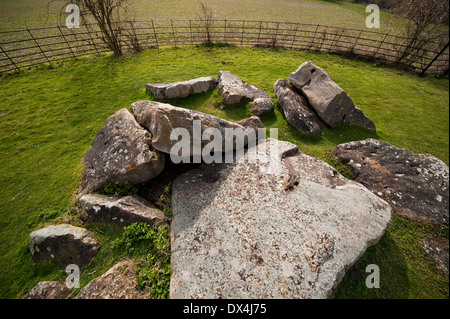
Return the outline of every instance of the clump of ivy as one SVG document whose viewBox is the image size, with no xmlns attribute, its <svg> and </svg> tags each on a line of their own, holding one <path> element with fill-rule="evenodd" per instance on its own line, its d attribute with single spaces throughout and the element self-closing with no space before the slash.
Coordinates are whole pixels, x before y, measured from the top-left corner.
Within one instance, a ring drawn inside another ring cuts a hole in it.
<svg viewBox="0 0 450 319">
<path fill-rule="evenodd" d="M 170 230 L 167 225 L 161 225 L 156 228 L 146 223 L 135 223 L 124 228 L 123 236 L 114 243 L 115 246 L 124 247 L 129 255 L 134 256 L 140 256 L 136 262 L 135 285 L 138 289 L 149 288 L 150 297 L 154 299 L 169 299 L 171 269 L 170 258 L 171 253 L 170 240 Z"/>
</svg>

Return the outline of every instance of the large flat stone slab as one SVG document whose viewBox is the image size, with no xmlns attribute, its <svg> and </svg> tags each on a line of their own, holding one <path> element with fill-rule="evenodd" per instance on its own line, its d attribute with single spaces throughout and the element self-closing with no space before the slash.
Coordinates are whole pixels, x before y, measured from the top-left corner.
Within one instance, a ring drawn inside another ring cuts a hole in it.
<svg viewBox="0 0 450 319">
<path fill-rule="evenodd" d="M 161 100 L 166 99 L 181 98 L 185 98 L 191 95 L 203 93 L 213 89 L 217 86 L 218 79 L 213 77 L 203 77 L 191 80 L 172 83 L 160 84 L 146 84 L 147 91 L 152 92 L 157 99 Z"/>
<path fill-rule="evenodd" d="M 391 209 L 389 205 L 358 183 L 348 180 L 339 174 L 328 164 L 299 152 L 294 144 L 269 139 L 250 150 L 235 164 L 206 164 L 179 177 L 173 185 L 172 263 L 171 298 L 331 298 L 348 269 L 359 259 L 369 246 L 374 245 L 383 235 L 391 220 Z M 257 163 L 249 163 L 255 156 L 259 159 Z"/>
<path fill-rule="evenodd" d="M 397 147 L 386 142 L 373 139 L 365 140 L 346 143 L 339 145 L 332 151 L 332 155 L 349 167 L 356 180 L 376 194 L 391 204 L 396 214 L 422 222 L 434 224 L 449 223 L 449 167 L 440 160 L 428 154 L 417 154 L 411 151 Z"/>
<path fill-rule="evenodd" d="M 160 174 L 164 167 L 165 159 L 164 155 L 159 152 L 152 147 L 151 142 L 152 138 L 150 133 L 141 127 L 136 121 L 133 115 L 126 109 L 121 109 L 108 118 L 107 123 L 98 133 L 94 139 L 91 147 L 86 153 L 84 157 L 84 161 L 86 168 L 83 173 L 82 188 L 80 195 L 101 190 L 109 183 L 114 183 L 121 186 L 143 183 L 151 179 Z"/>
<path fill-rule="evenodd" d="M 221 134 L 221 140 L 219 140 L 223 150 L 225 149 L 225 128 L 246 130 L 243 126 L 208 114 L 163 103 L 150 101 L 140 101 L 133 103 L 130 107 L 136 118 L 139 124 L 146 128 L 151 132 L 152 138 L 152 146 L 156 149 L 164 153 L 178 155 L 178 152 L 172 149 L 179 141 L 170 139 L 172 132 L 176 129 L 182 129 L 188 133 L 189 143 L 191 145 L 189 156 L 201 156 L 204 145 L 210 144 L 210 140 L 202 139 L 204 132 L 208 129 L 218 129 Z M 198 134 L 194 133 L 194 121 L 199 121 L 200 123 Z M 198 148 L 194 148 L 194 138 L 198 135 L 196 142 L 200 142 Z"/>
</svg>

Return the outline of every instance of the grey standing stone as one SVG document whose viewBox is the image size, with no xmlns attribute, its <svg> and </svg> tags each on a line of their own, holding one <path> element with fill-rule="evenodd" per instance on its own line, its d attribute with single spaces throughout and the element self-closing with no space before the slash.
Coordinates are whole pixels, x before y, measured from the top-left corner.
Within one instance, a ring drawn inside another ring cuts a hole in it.
<svg viewBox="0 0 450 319">
<path fill-rule="evenodd" d="M 391 220 L 391 209 L 389 205 L 358 183 L 348 180 L 336 172 L 332 167 L 318 159 L 300 153 L 296 145 L 267 138 L 266 142 L 250 149 L 236 164 L 218 164 L 204 165 L 179 177 L 173 185 L 172 263 L 171 298 L 262 298 L 331 298 L 345 273 L 364 253 L 382 237 Z"/>
</svg>

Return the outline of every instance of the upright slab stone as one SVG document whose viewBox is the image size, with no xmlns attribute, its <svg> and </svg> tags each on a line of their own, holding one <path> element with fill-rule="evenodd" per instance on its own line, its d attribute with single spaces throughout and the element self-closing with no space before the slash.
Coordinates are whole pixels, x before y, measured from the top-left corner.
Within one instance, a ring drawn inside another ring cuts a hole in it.
<svg viewBox="0 0 450 319">
<path fill-rule="evenodd" d="M 204 146 L 211 142 L 207 139 L 203 140 L 202 137 L 206 129 L 218 129 L 221 134 L 221 139 L 222 149 L 225 149 L 225 128 L 246 130 L 243 126 L 214 116 L 197 111 L 173 106 L 168 104 L 150 101 L 139 101 L 131 104 L 131 109 L 139 123 L 150 131 L 153 137 L 152 144 L 155 149 L 168 154 L 172 152 L 178 153 L 172 149 L 174 145 L 178 144 L 178 140 L 171 140 L 170 137 L 174 129 L 180 129 L 188 133 L 187 137 L 191 146 L 189 156 L 202 155 L 202 151 Z M 197 133 L 194 128 L 194 121 L 199 121 L 200 125 Z M 194 148 L 194 138 L 200 142 L 198 148 Z"/>
<path fill-rule="evenodd" d="M 390 203 L 396 214 L 422 222 L 434 224 L 443 224 L 449 222 L 449 167 L 440 160 L 428 154 L 417 154 L 408 150 L 396 147 L 386 142 L 373 139 L 365 139 L 367 140 L 345 143 L 337 146 L 331 154 L 341 162 L 349 167 L 354 175 L 355 179 L 383 199 Z"/>
<path fill-rule="evenodd" d="M 285 115 L 287 122 L 300 131 L 305 134 L 316 135 L 321 135 L 323 129 L 327 128 L 326 124 L 321 121 L 321 120 L 314 111 L 305 97 L 300 94 L 286 79 L 279 79 L 274 85 L 275 94 Z"/>
<path fill-rule="evenodd" d="M 132 184 L 137 184 L 145 182 L 160 174 L 164 167 L 164 163 L 165 159 L 164 155 L 154 149 L 151 144 L 151 134 L 140 126 L 136 121 L 133 115 L 126 109 L 121 109 L 108 118 L 107 124 L 100 130 L 92 143 L 92 147 L 87 151 L 84 157 L 84 161 L 86 168 L 83 174 L 81 195 L 86 193 L 102 190 L 104 186 L 111 182 L 122 186 Z"/>
<path fill-rule="evenodd" d="M 391 209 L 389 205 L 358 183 L 345 179 L 330 166 L 322 161 L 299 152 L 297 147 L 289 143 L 269 139 L 246 153 L 236 164 L 206 164 L 179 177 L 173 185 L 172 263 L 171 298 L 245 298 L 331 298 L 348 269 L 361 257 L 368 247 L 375 244 L 383 235 L 391 220 Z"/>
<path fill-rule="evenodd" d="M 30 235 L 29 247 L 34 261 L 39 262 L 45 260 L 54 260 L 65 266 L 72 264 L 82 267 L 90 261 L 97 253 L 100 247 L 93 233 L 85 229 L 66 224 L 60 224 L 46 227 L 33 232 Z"/>
<path fill-rule="evenodd" d="M 156 98 L 160 100 L 165 99 L 181 98 L 185 98 L 191 95 L 203 93 L 213 89 L 217 86 L 218 81 L 217 78 L 211 77 L 203 77 L 191 80 L 172 83 L 162 84 L 146 84 L 147 91 L 152 92 Z"/>
<path fill-rule="evenodd" d="M 219 81 L 217 89 L 218 89 L 218 93 L 222 96 L 222 101 L 224 105 L 229 105 L 236 104 L 242 102 L 248 102 L 253 100 L 257 98 L 263 98 L 270 99 L 269 95 L 260 89 L 252 85 L 243 82 L 241 78 L 235 74 L 229 71 L 220 71 L 218 77 Z"/>
</svg>

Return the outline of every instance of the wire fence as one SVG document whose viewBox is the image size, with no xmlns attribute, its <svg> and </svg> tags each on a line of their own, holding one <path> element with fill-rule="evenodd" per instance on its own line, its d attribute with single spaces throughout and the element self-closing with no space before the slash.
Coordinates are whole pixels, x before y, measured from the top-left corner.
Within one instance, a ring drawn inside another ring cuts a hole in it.
<svg viewBox="0 0 450 319">
<path fill-rule="evenodd" d="M 308 50 L 340 54 L 349 54 L 388 64 L 419 73 L 444 73 L 449 71 L 449 52 L 448 37 L 438 42 L 430 41 L 419 47 L 411 46 L 405 37 L 366 30 L 329 26 L 282 22 L 231 20 L 153 20 L 135 22 L 134 33 L 141 49 L 156 49 L 167 46 L 197 45 L 207 43 L 220 43 L 242 47 L 281 48 L 296 50 Z M 102 34 L 96 25 L 91 24 L 72 29 L 61 26 L 20 30 L 16 31 L 0 32 L 0 73 L 12 72 L 40 64 L 52 65 L 55 61 L 91 55 L 101 55 L 111 51 L 102 39 Z M 132 44 L 128 44 L 125 39 L 121 39 L 125 50 L 133 50 Z"/>
</svg>

